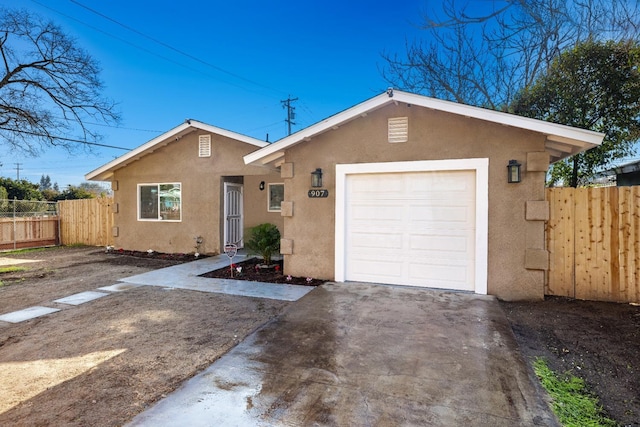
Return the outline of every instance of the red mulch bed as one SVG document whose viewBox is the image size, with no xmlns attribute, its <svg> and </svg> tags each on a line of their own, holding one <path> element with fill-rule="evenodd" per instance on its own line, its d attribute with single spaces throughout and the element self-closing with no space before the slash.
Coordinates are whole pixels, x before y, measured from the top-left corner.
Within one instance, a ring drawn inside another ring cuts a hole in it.
<svg viewBox="0 0 640 427">
<path fill-rule="evenodd" d="M 244 280 L 260 282 L 288 284 L 310 286 L 318 286 L 326 282 L 318 279 L 302 277 L 296 277 L 283 275 L 283 266 L 282 261 L 273 262 L 274 267 L 270 268 L 259 268 L 262 261 L 254 258 L 249 260 L 238 263 L 234 263 L 233 277 L 232 278 L 230 266 L 209 272 L 201 275 L 201 277 Z M 237 271 L 238 266 L 241 271 Z"/>
</svg>

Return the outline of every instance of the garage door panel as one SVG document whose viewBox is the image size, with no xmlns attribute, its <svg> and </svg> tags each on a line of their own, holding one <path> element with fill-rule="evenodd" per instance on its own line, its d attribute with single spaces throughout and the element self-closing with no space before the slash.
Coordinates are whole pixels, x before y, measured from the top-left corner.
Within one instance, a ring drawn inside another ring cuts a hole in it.
<svg viewBox="0 0 640 427">
<path fill-rule="evenodd" d="M 351 246 L 354 253 L 360 253 L 363 251 L 377 250 L 375 251 L 394 249 L 402 249 L 403 245 L 403 236 L 399 235 L 396 233 L 385 233 L 371 234 L 354 232 L 351 237 Z"/>
<path fill-rule="evenodd" d="M 346 179 L 345 224 L 345 279 L 350 280 L 430 287 L 470 290 L 474 290 L 475 254 L 475 171 L 446 171 L 442 172 L 414 172 L 348 175 Z"/>
<path fill-rule="evenodd" d="M 450 236 L 424 234 L 418 235 L 409 236 L 409 248 L 413 253 L 417 251 L 416 256 L 427 257 L 433 256 L 439 252 L 447 253 L 451 257 L 466 257 L 472 243 L 467 236 Z"/>
<path fill-rule="evenodd" d="M 401 280 L 402 274 L 401 267 L 393 260 L 384 261 L 367 259 L 356 259 L 351 260 L 349 267 L 348 268 L 348 273 L 354 280 L 367 282 L 370 281 L 385 283 L 397 283 Z"/>
<path fill-rule="evenodd" d="M 397 206 L 390 204 L 372 204 L 354 203 L 352 207 L 352 219 L 354 222 L 354 226 L 359 221 L 368 221 L 372 220 L 389 221 L 399 221 L 397 213 Z"/>
</svg>

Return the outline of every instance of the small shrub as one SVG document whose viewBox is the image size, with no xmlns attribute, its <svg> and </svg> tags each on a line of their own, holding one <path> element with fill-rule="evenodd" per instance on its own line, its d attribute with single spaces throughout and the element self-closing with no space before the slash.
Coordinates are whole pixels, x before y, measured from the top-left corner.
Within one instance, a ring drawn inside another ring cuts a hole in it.
<svg viewBox="0 0 640 427">
<path fill-rule="evenodd" d="M 259 255 L 263 258 L 266 265 L 270 265 L 272 256 L 275 253 L 279 253 L 280 247 L 280 232 L 275 224 L 265 223 L 256 226 L 249 229 L 249 237 L 245 243 L 245 246 L 250 253 Z"/>
</svg>

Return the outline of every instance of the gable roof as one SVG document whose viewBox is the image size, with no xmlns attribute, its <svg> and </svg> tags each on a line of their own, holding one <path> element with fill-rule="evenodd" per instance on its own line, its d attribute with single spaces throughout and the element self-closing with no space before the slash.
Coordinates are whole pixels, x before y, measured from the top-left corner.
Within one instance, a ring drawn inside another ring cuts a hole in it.
<svg viewBox="0 0 640 427">
<path fill-rule="evenodd" d="M 284 151 L 288 148 L 326 132 L 337 129 L 344 124 L 390 104 L 405 103 L 485 121 L 546 134 L 545 149 L 550 155 L 552 163 L 601 144 L 605 134 L 596 132 L 524 117 L 502 112 L 431 98 L 424 96 L 396 90 L 388 90 L 387 92 L 369 99 L 355 106 L 350 108 L 245 156 L 244 160 L 246 164 L 277 164 L 283 161 Z"/>
<path fill-rule="evenodd" d="M 200 130 L 219 135 L 246 143 L 260 148 L 268 145 L 268 143 L 237 133 L 203 123 L 195 120 L 187 119 L 184 123 L 172 129 L 100 167 L 84 175 L 86 180 L 95 180 L 100 181 L 109 180 L 115 171 L 153 152 L 158 149 L 178 140 L 189 133 Z"/>
</svg>

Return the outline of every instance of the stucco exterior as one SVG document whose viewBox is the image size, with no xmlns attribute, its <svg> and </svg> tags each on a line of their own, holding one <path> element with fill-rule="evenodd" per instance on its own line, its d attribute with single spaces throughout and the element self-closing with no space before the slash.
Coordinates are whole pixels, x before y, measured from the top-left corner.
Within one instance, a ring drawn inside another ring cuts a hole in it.
<svg viewBox="0 0 640 427">
<path fill-rule="evenodd" d="M 282 228 L 283 221 L 279 213 L 266 212 L 266 195 L 258 189 L 260 182 L 281 182 L 279 173 L 265 167 L 245 165 L 241 156 L 255 150 L 255 146 L 223 136 L 196 129 L 190 133 L 171 141 L 125 166 L 115 170 L 111 179 L 114 190 L 115 216 L 114 242 L 117 248 L 145 251 L 149 249 L 169 253 L 195 253 L 195 237 L 202 236 L 202 243 L 199 248 L 200 253 L 213 254 L 220 253 L 224 245 L 223 236 L 224 219 L 223 214 L 224 197 L 223 190 L 225 182 L 244 184 L 244 229 L 264 222 L 271 222 Z M 145 183 L 180 183 L 182 195 L 182 218 L 179 222 L 157 221 L 138 220 L 138 185 Z M 199 157 L 198 137 L 205 134 L 211 134 L 211 157 Z"/>
<path fill-rule="evenodd" d="M 544 250 L 544 222 L 525 220 L 525 205 L 527 201 L 544 201 L 545 171 L 526 171 L 528 153 L 544 151 L 544 135 L 406 104 L 391 104 L 308 141 L 292 147 L 285 152 L 285 162 L 293 165 L 294 177 L 284 180 L 286 187 L 286 200 L 293 202 L 294 215 L 284 219 L 284 238 L 293 242 L 293 253 L 285 256 L 285 274 L 304 275 L 327 279 L 334 279 L 335 217 L 335 170 L 337 164 L 388 162 L 427 160 L 489 158 L 489 238 L 488 293 L 504 299 L 539 299 L 543 297 L 544 283 L 544 271 L 525 268 L 526 249 Z M 409 117 L 409 140 L 403 143 L 389 143 L 387 136 L 388 118 Z M 306 195 L 310 187 L 310 172 L 318 168 L 323 170 L 323 187 L 329 190 L 328 198 L 310 198 Z M 510 159 L 518 159 L 523 165 L 523 180 L 517 184 L 507 184 L 506 167 Z"/>
<path fill-rule="evenodd" d="M 472 291 L 491 294 L 505 300 L 536 300 L 544 297 L 544 277 L 550 261 L 544 234 L 550 208 L 544 198 L 545 174 L 551 161 L 557 161 L 602 143 L 602 134 L 402 92 L 389 91 L 326 119 L 272 144 L 201 123 L 189 121 L 87 175 L 87 179 L 110 180 L 114 190 L 115 246 L 127 249 L 169 252 L 195 252 L 195 237 L 203 238 L 198 252 L 210 254 L 220 253 L 224 245 L 224 225 L 225 183 L 243 184 L 244 229 L 266 222 L 276 224 L 281 232 L 285 274 L 331 280 L 349 280 L 344 273 L 345 238 L 350 232 L 343 224 L 345 200 L 350 196 L 344 189 L 348 174 L 371 167 L 366 173 L 397 173 L 408 164 L 412 172 L 460 170 L 475 177 L 475 230 L 469 227 L 468 237 L 474 240 L 474 257 L 467 265 L 476 266 Z M 181 221 L 140 220 L 138 214 L 138 185 L 181 183 Z M 269 212 L 269 183 L 285 186 L 281 211 Z M 310 198 L 311 172 L 319 168 L 323 171 L 323 190 L 328 191 L 328 197 Z M 522 164 L 522 178 L 520 183 L 507 183 L 507 166 L 512 159 Z M 211 135 L 211 157 L 200 157 L 200 138 L 202 134 Z M 449 203 L 455 203 L 453 193 L 449 193 Z M 392 211 L 387 221 L 398 219 Z M 365 258 L 371 264 L 372 255 L 369 251 Z"/>
</svg>

